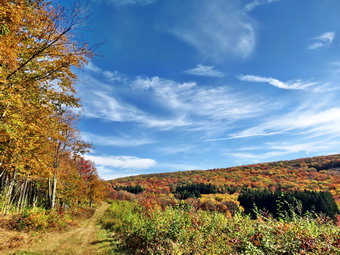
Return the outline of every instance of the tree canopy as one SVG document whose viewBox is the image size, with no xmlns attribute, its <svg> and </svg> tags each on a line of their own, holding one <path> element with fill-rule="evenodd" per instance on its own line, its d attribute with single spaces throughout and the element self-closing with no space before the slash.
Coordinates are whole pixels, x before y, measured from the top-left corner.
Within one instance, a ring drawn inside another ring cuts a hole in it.
<svg viewBox="0 0 340 255">
<path fill-rule="evenodd" d="M 4 211 L 14 204 L 21 206 L 20 196 L 28 204 L 27 193 L 30 189 L 31 194 L 40 194 L 41 202 L 53 208 L 57 199 L 66 199 L 72 192 L 70 186 L 77 180 L 84 183 L 90 180 L 81 173 L 83 169 L 78 163 L 83 160 L 79 155 L 88 149 L 89 145 L 80 139 L 79 131 L 75 127 L 76 116 L 75 109 L 80 107 L 74 85 L 76 78 L 73 68 L 80 68 L 92 54 L 86 44 L 75 40 L 74 33 L 82 23 L 83 15 L 81 8 L 68 12 L 60 7 L 55 8 L 47 2 L 42 0 L 15 0 L 11 1 L 1 1 L 0 6 L 0 153 L 0 177 Z M 66 189 L 60 192 L 60 197 L 57 197 L 57 191 L 58 179 L 61 188 Z M 99 179 L 97 173 L 93 170 L 92 175 Z M 43 201 L 46 192 L 49 202 Z M 38 198 L 34 198 L 30 204 L 34 204 Z"/>
</svg>

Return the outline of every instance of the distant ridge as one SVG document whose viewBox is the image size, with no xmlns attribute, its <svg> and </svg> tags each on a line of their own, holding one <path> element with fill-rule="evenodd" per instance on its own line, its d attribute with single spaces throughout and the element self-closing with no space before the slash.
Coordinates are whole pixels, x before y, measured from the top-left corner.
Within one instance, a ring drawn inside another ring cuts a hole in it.
<svg viewBox="0 0 340 255">
<path fill-rule="evenodd" d="M 321 156 L 282 161 L 255 164 L 216 169 L 183 171 L 162 173 L 147 174 L 120 178 L 109 181 L 113 186 L 141 185 L 149 192 L 156 192 L 154 193 L 166 192 L 177 185 L 192 183 L 210 183 L 217 186 L 241 188 L 243 187 L 252 188 L 286 189 L 303 190 L 330 191 L 336 200 L 340 202 L 340 154 Z"/>
</svg>

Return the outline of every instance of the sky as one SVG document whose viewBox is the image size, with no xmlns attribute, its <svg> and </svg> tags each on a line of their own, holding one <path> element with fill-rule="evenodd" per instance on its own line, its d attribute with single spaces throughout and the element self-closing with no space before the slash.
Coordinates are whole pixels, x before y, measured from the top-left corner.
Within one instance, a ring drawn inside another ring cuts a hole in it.
<svg viewBox="0 0 340 255">
<path fill-rule="evenodd" d="M 85 140 L 92 143 L 95 147 L 84 157 L 95 162 L 100 176 L 104 179 L 110 179 L 133 175 L 186 170 L 200 170 L 340 153 L 340 1 L 334 0 L 88 0 L 89 18 L 86 25 L 90 28 L 76 38 L 97 45 L 94 56 L 82 70 L 76 70 L 78 77 L 77 88 L 83 107 L 78 126 Z M 55 1 L 66 7 L 70 1 Z"/>
</svg>

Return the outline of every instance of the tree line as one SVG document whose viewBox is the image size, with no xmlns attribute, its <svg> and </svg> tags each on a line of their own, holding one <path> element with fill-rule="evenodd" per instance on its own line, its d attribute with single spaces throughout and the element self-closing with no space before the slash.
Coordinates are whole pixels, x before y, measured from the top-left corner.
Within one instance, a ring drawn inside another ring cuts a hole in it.
<svg viewBox="0 0 340 255">
<path fill-rule="evenodd" d="M 144 189 L 141 185 L 130 185 L 126 186 L 116 186 L 112 188 L 117 191 L 123 190 L 134 194 L 139 194 L 145 191 L 145 187 Z"/>
<path fill-rule="evenodd" d="M 252 217 L 257 218 L 256 214 L 261 211 L 269 214 L 277 218 L 285 216 L 291 216 L 295 213 L 300 214 L 301 216 L 308 212 L 313 213 L 321 213 L 333 218 L 340 212 L 335 201 L 331 194 L 328 192 L 322 192 L 303 190 L 305 191 L 293 191 L 283 192 L 279 190 L 272 192 L 266 189 L 262 190 L 252 189 L 243 190 L 241 194 L 239 195 L 238 200 L 245 211 L 245 213 L 252 215 Z"/>
<path fill-rule="evenodd" d="M 174 193 L 176 198 L 180 199 L 195 198 L 200 198 L 202 193 L 203 194 L 213 194 L 217 193 L 216 188 L 215 186 L 209 183 L 192 183 L 194 184 L 181 185 L 176 187 L 173 193 Z"/>
<path fill-rule="evenodd" d="M 71 68 L 80 68 L 92 54 L 86 44 L 74 40 L 75 32 L 83 21 L 83 13 L 81 8 L 68 13 L 61 7 L 55 8 L 43 0 L 13 0 L 0 2 L 0 183 L 0 207 L 2 213 L 6 213 L 12 208 L 19 210 L 27 206 L 43 206 L 47 208 L 55 208 L 57 204 L 74 204 L 86 201 L 91 203 L 103 193 L 103 185 L 92 162 L 87 161 L 80 156 L 89 149 L 90 145 L 84 142 L 75 126 L 77 115 L 75 110 L 81 107 L 74 85 L 77 77 Z"/>
</svg>

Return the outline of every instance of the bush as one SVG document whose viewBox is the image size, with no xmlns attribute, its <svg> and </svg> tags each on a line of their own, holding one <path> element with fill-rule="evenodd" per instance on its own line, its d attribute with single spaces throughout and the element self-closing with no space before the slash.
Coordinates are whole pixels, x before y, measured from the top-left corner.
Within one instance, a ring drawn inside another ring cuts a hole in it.
<svg viewBox="0 0 340 255">
<path fill-rule="evenodd" d="M 11 220 L 11 227 L 18 230 L 29 231 L 43 231 L 49 229 L 56 229 L 58 230 L 63 229 L 70 225 L 74 225 L 75 224 L 71 217 L 60 213 L 54 210 L 47 210 L 39 208 L 34 208 L 34 209 L 23 211 L 25 212 L 15 215 Z"/>
<path fill-rule="evenodd" d="M 261 219 L 253 220 L 249 216 L 238 213 L 231 217 L 226 218 L 224 214 L 212 211 L 192 210 L 187 206 L 168 207 L 164 210 L 154 210 L 151 214 L 136 203 L 124 201 L 115 201 L 102 219 L 101 223 L 107 230 L 114 231 L 121 240 L 121 246 L 130 254 L 285 254 L 289 255 L 298 254 L 340 254 L 340 229 L 331 221 L 324 217 L 313 218 L 308 216 L 298 217 L 293 221 L 270 219 Z"/>
</svg>

